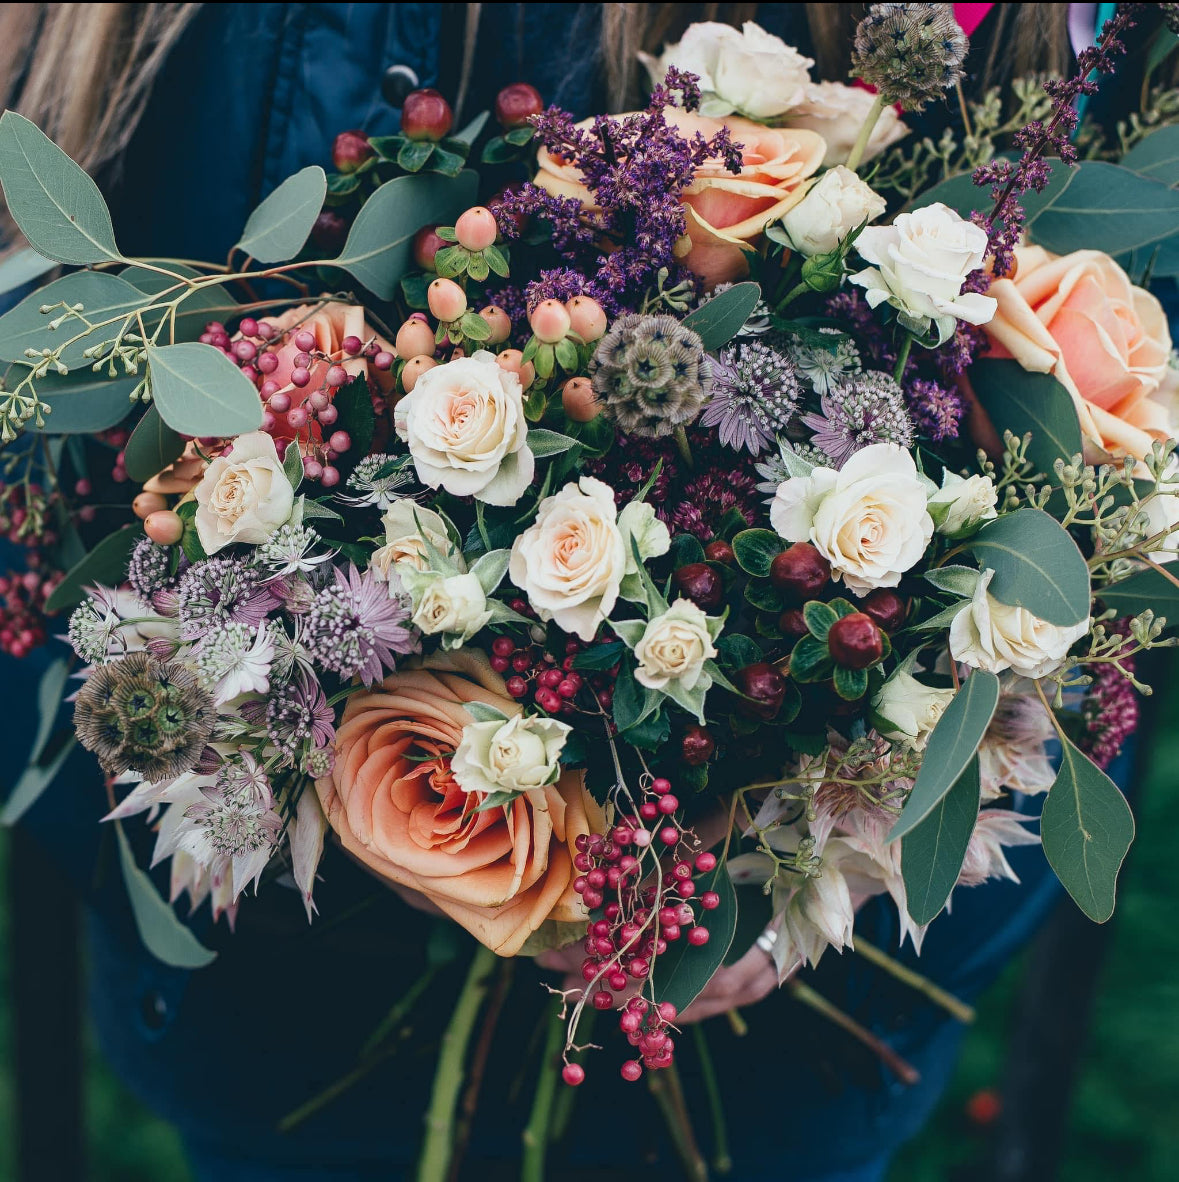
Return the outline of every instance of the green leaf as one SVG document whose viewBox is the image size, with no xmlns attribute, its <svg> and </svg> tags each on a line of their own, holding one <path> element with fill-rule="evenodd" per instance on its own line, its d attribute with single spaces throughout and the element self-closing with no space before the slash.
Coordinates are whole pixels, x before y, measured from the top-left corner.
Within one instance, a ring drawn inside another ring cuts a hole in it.
<svg viewBox="0 0 1179 1182">
<path fill-rule="evenodd" d="M 110 212 L 95 182 L 29 120 L 9 109 L 0 116 L 0 180 L 10 213 L 32 247 L 47 259 L 79 266 L 122 258 L 115 242 Z"/>
<path fill-rule="evenodd" d="M 190 929 L 180 921 L 173 909 L 158 892 L 148 875 L 137 866 L 129 843 L 119 821 L 115 821 L 120 863 L 137 929 L 144 946 L 160 961 L 174 968 L 193 969 L 205 967 L 215 959 L 217 954 L 200 943 Z"/>
<path fill-rule="evenodd" d="M 283 470 L 293 491 L 297 492 L 302 482 L 304 475 L 304 461 L 298 444 L 292 440 L 288 445 L 283 456 Z"/>
<path fill-rule="evenodd" d="M 436 145 L 433 141 L 420 141 L 406 140 L 401 146 L 397 154 L 397 165 L 408 173 L 417 173 L 423 168 L 435 153 Z"/>
<path fill-rule="evenodd" d="M 670 1001 L 680 1014 L 697 997 L 724 961 L 731 945 L 737 926 L 737 897 L 725 864 L 721 862 L 713 871 L 697 880 L 700 892 L 716 892 L 720 898 L 719 906 L 711 911 L 701 911 L 699 923 L 708 930 L 710 938 L 706 944 L 700 947 L 690 945 L 685 933 L 659 957 L 656 978 L 656 994 L 659 1002 Z"/>
<path fill-rule="evenodd" d="M 658 691 L 644 691 L 651 709 L 642 716 L 639 722 L 619 733 L 619 739 L 628 746 L 639 747 L 649 751 L 658 751 L 666 744 L 670 736 L 670 721 L 665 710 L 659 708 L 661 703 L 661 696 Z"/>
<path fill-rule="evenodd" d="M 472 340 L 477 341 L 486 340 L 490 335 L 490 325 L 477 312 L 466 311 L 460 319 L 459 325 L 463 335 Z"/>
<path fill-rule="evenodd" d="M 761 287 L 756 283 L 747 281 L 736 284 L 710 299 L 684 318 L 683 325 L 695 331 L 700 337 L 706 350 L 712 352 L 722 347 L 739 332 L 761 298 Z"/>
<path fill-rule="evenodd" d="M 1117 874 L 1134 837 L 1135 827 L 1131 810 L 1116 785 L 1067 739 L 1062 740 L 1062 757 L 1059 773 L 1048 795 L 1041 816 L 1041 837 L 1045 856 L 1066 889 L 1084 913 L 1095 922 L 1105 922 L 1114 912 Z"/>
<path fill-rule="evenodd" d="M 929 738 L 921 766 L 907 801 L 889 835 L 889 840 L 894 841 L 912 831 L 930 815 L 961 776 L 975 755 L 991 721 L 999 700 L 1000 682 L 994 674 L 981 670 L 974 670 L 951 701 Z"/>
<path fill-rule="evenodd" d="M 979 812 L 980 800 L 979 760 L 976 754 L 970 761 L 965 770 L 930 813 L 902 839 L 902 875 L 905 887 L 908 913 L 915 923 L 925 926 L 940 914 L 958 879 Z"/>
<path fill-rule="evenodd" d="M 564 452 L 577 445 L 577 440 L 557 432 L 545 429 L 536 428 L 528 430 L 527 443 L 529 449 L 537 460 Z"/>
<path fill-rule="evenodd" d="M 531 142 L 535 135 L 535 129 L 529 125 L 522 125 L 524 126 L 515 127 L 507 131 L 503 137 L 507 143 L 517 147 L 523 146 Z"/>
<path fill-rule="evenodd" d="M 451 152 L 440 146 L 436 146 L 431 158 L 429 167 L 434 171 L 448 177 L 458 176 L 466 163 L 466 157 L 464 153 Z"/>
<path fill-rule="evenodd" d="M 136 375 L 106 379 L 86 371 L 63 377 L 52 373 L 36 381 L 38 396 L 53 409 L 45 417 L 45 427 L 37 428 L 34 420 L 30 420 L 25 429 L 49 435 L 88 435 L 103 431 L 120 423 L 131 412 L 133 405 L 129 398 L 140 380 Z"/>
<path fill-rule="evenodd" d="M 976 589 L 980 576 L 979 571 L 971 567 L 952 565 L 945 567 L 935 568 L 925 573 L 924 579 L 938 589 L 968 599 L 972 597 Z"/>
<path fill-rule="evenodd" d="M 230 437 L 260 429 L 262 419 L 262 404 L 254 385 L 231 360 L 213 346 L 196 342 L 186 342 L 162 347 L 147 346 L 147 352 L 153 398 L 163 420 L 176 431 L 184 435 Z"/>
<path fill-rule="evenodd" d="M 635 680 L 630 662 L 624 660 L 615 683 L 613 702 L 613 715 L 615 724 L 620 732 L 635 726 L 655 710 L 657 699 L 649 704 L 646 691 Z"/>
<path fill-rule="evenodd" d="M 688 533 L 675 534 L 671 541 L 669 554 L 673 567 L 677 569 L 682 566 L 705 561 L 705 555 L 703 546 L 695 535 Z"/>
<path fill-rule="evenodd" d="M 1068 532 L 1047 513 L 1036 509 L 1021 509 L 986 524 L 968 544 L 983 570 L 990 568 L 996 571 L 987 590 L 1002 603 L 1024 608 L 1036 617 L 1059 626 L 1075 625 L 1086 619 L 1090 611 L 1090 579 L 1086 561 Z"/>
<path fill-rule="evenodd" d="M 46 604 L 46 610 L 51 613 L 77 605 L 86 597 L 85 588 L 95 584 L 116 586 L 124 580 L 129 556 L 136 542 L 144 536 L 141 529 L 128 526 L 102 539 L 82 560 L 69 570 L 50 596 Z"/>
<path fill-rule="evenodd" d="M 489 277 L 490 269 L 484 256 L 482 252 L 471 254 L 467 266 L 467 271 L 472 281 L 481 283 Z"/>
<path fill-rule="evenodd" d="M 972 173 L 966 172 L 950 177 L 922 193 L 913 201 L 913 208 L 919 208 L 938 202 L 946 204 L 967 220 L 974 210 L 989 212 L 993 205 L 988 188 L 974 185 Z M 1045 160 L 1050 169 L 1049 183 L 1041 193 L 1026 193 L 1021 199 L 1030 223 L 1042 212 L 1063 196 L 1077 175 L 1076 170 L 1056 159 Z"/>
<path fill-rule="evenodd" d="M 783 593 L 768 582 L 760 582 L 750 581 L 746 586 L 744 593 L 744 599 L 759 610 L 777 613 L 784 611 L 788 605 L 786 598 Z"/>
<path fill-rule="evenodd" d="M 477 176 L 467 169 L 455 178 L 447 178 L 435 173 L 397 177 L 380 186 L 362 207 L 353 224 L 341 255 L 332 263 L 350 274 L 380 299 L 391 300 L 395 296 L 399 279 L 412 265 L 412 240 L 418 229 L 429 220 L 452 225 L 457 215 L 474 203 L 477 191 Z"/>
<path fill-rule="evenodd" d="M 773 559 L 785 549 L 783 541 L 774 531 L 762 529 L 746 529 L 735 535 L 731 542 L 736 560 L 741 568 L 748 574 L 758 577 L 768 577 Z"/>
<path fill-rule="evenodd" d="M 615 641 L 607 643 L 598 644 L 575 655 L 572 663 L 573 668 L 582 671 L 600 671 L 609 669 L 619 662 L 623 654 L 624 646 L 621 642 Z"/>
<path fill-rule="evenodd" d="M 483 256 L 490 269 L 502 278 L 508 278 L 510 273 L 508 258 L 504 248 L 491 244 L 483 249 Z"/>
<path fill-rule="evenodd" d="M 555 366 L 555 351 L 552 345 L 547 343 L 539 343 L 535 352 L 534 361 L 537 374 L 543 379 L 547 379 L 552 376 Z"/>
<path fill-rule="evenodd" d="M 567 337 L 556 343 L 555 349 L 557 362 L 566 372 L 573 372 L 579 367 L 580 363 L 577 346 Z"/>
<path fill-rule="evenodd" d="M 222 284 L 211 284 L 189 290 L 177 308 L 174 325 L 176 340 L 196 340 L 210 320 L 229 321 L 235 316 L 239 304 Z M 132 265 L 119 272 L 119 276 L 146 294 L 154 296 L 177 287 L 175 279 L 138 265 Z M 143 260 L 166 268 L 174 274 L 193 279 L 206 277 L 204 273 L 190 266 L 165 259 L 155 260 Z M 145 314 L 144 319 L 150 332 L 164 314 L 158 311 Z M 178 291 L 166 298 L 170 300 L 179 295 Z"/>
<path fill-rule="evenodd" d="M 732 671 L 736 671 L 763 660 L 762 648 L 751 637 L 738 633 L 723 633 L 715 642 L 721 666 Z"/>
<path fill-rule="evenodd" d="M 463 707 L 475 722 L 508 721 L 508 716 L 498 709 L 488 704 L 478 701 L 464 702 Z"/>
<path fill-rule="evenodd" d="M 454 245 L 438 250 L 433 261 L 436 274 L 442 278 L 453 278 L 465 272 L 471 259 L 471 252 L 461 245 Z"/>
<path fill-rule="evenodd" d="M 38 728 L 31 747 L 26 768 L 0 812 L 0 825 L 9 826 L 15 823 L 34 802 L 52 778 L 45 775 L 46 769 L 41 763 L 65 694 L 70 672 L 70 662 L 63 658 L 54 661 L 45 669 L 39 681 L 37 693 L 38 709 Z M 66 743 L 67 752 L 72 745 Z"/>
<path fill-rule="evenodd" d="M 1014 360 L 980 359 L 971 366 L 970 377 L 972 387 L 1001 437 L 1005 429 L 1019 437 L 1030 431 L 1032 436 L 1027 455 L 1038 471 L 1052 478 L 1054 461 L 1059 458 L 1068 462 L 1082 450 L 1081 431 L 1073 399 L 1066 388 L 1052 375 L 1027 372 Z"/>
<path fill-rule="evenodd" d="M 305 498 L 303 508 L 303 516 L 305 520 L 322 519 L 343 522 L 342 516 L 334 510 L 309 498 Z"/>
<path fill-rule="evenodd" d="M 1164 575 L 1153 569 L 1147 569 L 1133 574 L 1100 590 L 1097 594 L 1106 607 L 1115 609 L 1119 616 L 1133 616 L 1149 609 L 1174 624 L 1179 624 L 1179 589 Z"/>
<path fill-rule="evenodd" d="M 868 673 L 866 669 L 850 669 L 840 666 L 836 666 L 833 671 L 833 684 L 838 695 L 846 701 L 855 701 L 861 698 L 866 694 L 868 687 Z"/>
<path fill-rule="evenodd" d="M 78 743 L 72 733 L 61 743 L 48 763 L 29 762 L 14 786 L 0 813 L 0 826 L 8 827 L 16 824 L 20 819 L 54 781 Z"/>
<path fill-rule="evenodd" d="M 504 548 L 490 551 L 482 555 L 471 567 L 471 573 L 475 574 L 485 595 L 490 595 L 498 588 L 507 572 L 511 554 L 510 549 Z"/>
<path fill-rule="evenodd" d="M 1179 126 L 1171 125 L 1153 132 L 1138 143 L 1120 161 L 1121 166 L 1141 175 L 1149 176 L 1170 186 L 1179 183 Z"/>
<path fill-rule="evenodd" d="M 448 137 L 447 142 L 456 141 L 469 149 L 482 131 L 489 117 L 489 112 L 485 110 L 476 115 L 462 130 L 453 133 Z"/>
<path fill-rule="evenodd" d="M 118 276 L 104 272 L 79 271 L 64 276 L 31 293 L 0 318 L 0 360 L 12 362 L 25 360 L 25 349 L 53 348 L 85 331 L 85 325 L 75 318 L 66 319 L 57 330 L 49 330 L 50 322 L 64 313 L 59 307 L 49 314 L 41 313 L 40 308 L 45 305 L 82 303 L 87 320 L 96 322 L 127 315 L 147 302 L 142 291 Z M 116 337 L 119 324 L 112 324 L 72 343 L 63 350 L 61 360 L 72 370 L 83 366 L 89 374 L 92 361 L 82 356 L 83 352 L 103 340 Z"/>
<path fill-rule="evenodd" d="M 311 165 L 288 177 L 261 202 L 249 216 L 237 248 L 261 264 L 270 264 L 287 261 L 297 255 L 305 244 L 324 203 L 327 191 L 327 177 L 319 165 Z"/>
<path fill-rule="evenodd" d="M 798 641 L 790 654 L 789 673 L 792 680 L 804 683 L 813 682 L 825 679 L 831 673 L 832 663 L 826 643 L 812 636 L 805 636 Z"/>
<path fill-rule="evenodd" d="M 145 482 L 175 460 L 184 451 L 185 440 L 162 420 L 155 405 L 149 407 L 132 432 L 124 450 L 125 467 L 129 477 L 137 483 Z"/>
<path fill-rule="evenodd" d="M 338 413 L 336 429 L 346 431 L 353 442 L 348 454 L 358 457 L 368 455 L 375 430 L 375 414 L 367 378 L 362 373 L 339 389 L 333 401 Z"/>
<path fill-rule="evenodd" d="M 17 289 L 49 272 L 59 266 L 55 260 L 47 259 L 31 248 L 24 248 L 16 251 L 0 262 L 0 296 Z"/>
<path fill-rule="evenodd" d="M 834 608 L 827 604 L 819 601 L 810 601 L 804 605 L 803 616 L 811 635 L 825 645 L 830 629 L 841 616 Z"/>
</svg>

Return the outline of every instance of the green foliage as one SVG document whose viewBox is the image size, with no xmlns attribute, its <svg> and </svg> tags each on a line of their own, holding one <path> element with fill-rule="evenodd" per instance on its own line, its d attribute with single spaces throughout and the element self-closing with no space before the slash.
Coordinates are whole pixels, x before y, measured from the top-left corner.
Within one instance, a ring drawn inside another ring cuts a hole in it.
<svg viewBox="0 0 1179 1182">
<path fill-rule="evenodd" d="M 746 529 L 735 535 L 731 542 L 738 565 L 748 574 L 755 577 L 768 577 L 773 559 L 785 549 L 785 543 L 774 531 L 763 529 Z"/>
<path fill-rule="evenodd" d="M 133 376 L 104 380 L 84 370 L 83 373 L 60 376 L 50 373 L 36 381 L 37 396 L 50 410 L 45 414 L 44 427 L 38 428 L 31 420 L 26 429 L 36 432 L 55 435 L 86 435 L 103 431 L 120 423 L 131 411 L 133 404 L 130 397 L 140 380 Z"/>
<path fill-rule="evenodd" d="M 1114 609 L 1118 616 L 1136 616 L 1145 610 L 1152 610 L 1158 616 L 1165 616 L 1170 623 L 1179 624 L 1179 588 L 1164 575 L 1153 569 L 1145 569 L 1100 589 L 1099 596 L 1106 607 Z"/>
<path fill-rule="evenodd" d="M 252 383 L 233 362 L 213 346 L 194 342 L 160 347 L 147 346 L 147 354 L 153 399 L 163 421 L 179 433 L 192 436 L 234 436 L 260 429 L 262 419 L 262 404 Z"/>
<path fill-rule="evenodd" d="M 237 302 L 222 284 L 205 284 L 197 288 L 189 288 L 183 292 L 183 300 L 176 308 L 174 319 L 168 330 L 175 340 L 196 340 L 204 331 L 205 325 L 211 320 L 227 321 L 233 318 L 238 308 Z M 134 263 L 119 272 L 119 276 L 149 296 L 157 296 L 166 291 L 171 292 L 166 302 L 173 300 L 182 293 L 174 290 L 178 282 L 169 275 Z M 141 261 L 162 267 L 173 274 L 188 279 L 203 278 L 203 273 L 192 267 L 170 260 L 145 260 Z M 144 322 L 150 334 L 158 324 L 163 311 L 144 312 Z"/>
<path fill-rule="evenodd" d="M 353 444 L 347 454 L 349 458 L 361 458 L 369 453 L 375 429 L 375 414 L 367 378 L 362 374 L 354 378 L 338 390 L 333 401 L 338 413 L 336 429 L 347 431 Z"/>
<path fill-rule="evenodd" d="M 305 244 L 323 205 L 327 190 L 327 180 L 323 168 L 313 164 L 290 176 L 268 195 L 250 215 L 236 248 L 260 263 L 271 264 L 287 261 L 297 255 Z"/>
<path fill-rule="evenodd" d="M 1170 187 L 1179 183 L 1179 125 L 1171 125 L 1152 132 L 1131 149 L 1120 161 L 1121 167 L 1162 182 Z"/>
<path fill-rule="evenodd" d="M 74 606 L 85 598 L 85 587 L 98 583 L 115 587 L 125 578 L 127 562 L 134 545 L 143 535 L 139 528 L 127 527 L 106 536 L 83 558 L 69 570 L 50 596 L 45 608 L 50 613 Z"/>
<path fill-rule="evenodd" d="M 720 862 L 713 871 L 697 880 L 700 893 L 714 891 L 721 897 L 717 909 L 703 913 L 700 922 L 709 932 L 709 941 L 701 947 L 691 946 L 685 936 L 668 946 L 667 951 L 659 957 L 656 990 L 657 1002 L 670 1001 L 680 1013 L 698 996 L 714 973 L 724 962 L 736 931 L 738 914 L 736 894 L 724 862 Z"/>
<path fill-rule="evenodd" d="M 71 735 L 45 760 L 55 722 L 65 697 L 70 671 L 70 662 L 63 658 L 54 661 L 45 670 L 40 679 L 37 692 L 38 710 L 38 724 L 26 767 L 0 811 L 0 825 L 7 826 L 15 825 L 53 780 L 76 743 Z"/>
<path fill-rule="evenodd" d="M 185 446 L 185 440 L 164 422 L 155 406 L 150 406 L 132 432 L 124 450 L 125 467 L 129 477 L 137 483 L 145 482 L 181 455 Z"/>
<path fill-rule="evenodd" d="M 684 326 L 696 332 L 700 337 L 706 350 L 712 352 L 722 347 L 740 331 L 761 297 L 761 287 L 756 283 L 749 281 L 736 284 L 709 300 L 685 317 L 682 322 Z"/>
</svg>

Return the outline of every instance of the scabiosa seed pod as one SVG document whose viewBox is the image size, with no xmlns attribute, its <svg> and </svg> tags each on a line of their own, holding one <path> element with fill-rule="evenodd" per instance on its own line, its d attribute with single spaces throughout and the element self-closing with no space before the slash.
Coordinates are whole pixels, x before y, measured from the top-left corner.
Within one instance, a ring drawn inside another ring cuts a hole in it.
<svg viewBox="0 0 1179 1182">
<path fill-rule="evenodd" d="M 711 393 L 713 378 L 701 337 L 671 316 L 631 314 L 620 316 L 595 350 L 591 377 L 595 392 L 605 412 L 626 433 L 657 437 L 669 435 L 695 418 Z"/>
<path fill-rule="evenodd" d="M 928 101 L 939 97 L 943 91 L 954 86 L 962 76 L 962 65 L 968 49 L 968 40 L 954 18 L 952 4 L 881 3 L 872 5 L 857 28 L 853 48 L 851 75 L 873 85 L 887 103 L 899 103 L 908 111 L 920 111 Z"/>
<path fill-rule="evenodd" d="M 75 726 L 82 745 L 95 753 L 105 773 L 112 777 L 130 769 L 153 781 L 177 776 L 191 769 L 200 759 L 213 730 L 215 714 L 212 699 L 198 684 L 193 674 L 177 663 L 160 663 L 146 652 L 135 652 L 96 669 L 80 690 L 75 703 Z"/>
</svg>

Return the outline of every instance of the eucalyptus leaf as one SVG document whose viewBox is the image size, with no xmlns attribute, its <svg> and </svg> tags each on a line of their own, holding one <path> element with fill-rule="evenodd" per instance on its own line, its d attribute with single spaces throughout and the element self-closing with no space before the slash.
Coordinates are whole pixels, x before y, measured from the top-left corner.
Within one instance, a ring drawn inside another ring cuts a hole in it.
<svg viewBox="0 0 1179 1182">
<path fill-rule="evenodd" d="M 1122 167 L 1172 186 L 1179 184 L 1179 125 L 1171 125 L 1152 132 L 1133 147 L 1120 161 Z"/>
<path fill-rule="evenodd" d="M 724 961 L 736 931 L 738 914 L 736 894 L 726 864 L 721 862 L 712 872 L 696 880 L 700 893 L 715 892 L 721 900 L 716 909 L 702 912 L 699 923 L 709 931 L 709 941 L 701 947 L 692 946 L 684 934 L 679 941 L 671 943 L 659 959 L 656 980 L 656 994 L 659 1002 L 671 1002 L 681 1014 L 700 993 Z"/>
<path fill-rule="evenodd" d="M 1148 609 L 1165 618 L 1173 624 L 1179 624 L 1179 588 L 1164 575 L 1153 569 L 1147 569 L 1135 573 L 1098 591 L 1099 597 L 1106 607 L 1115 609 L 1118 616 L 1135 616 Z"/>
<path fill-rule="evenodd" d="M 988 592 L 1005 605 L 1022 607 L 1040 619 L 1065 628 L 1087 619 L 1090 611 L 1090 578 L 1086 561 L 1068 532 L 1050 515 L 1038 509 L 1024 508 L 1002 516 L 986 525 L 969 541 L 968 546 L 983 569 L 995 570 Z"/>
<path fill-rule="evenodd" d="M 132 432 L 124 450 L 124 461 L 128 476 L 137 483 L 145 482 L 179 457 L 184 450 L 185 440 L 164 422 L 155 406 L 150 406 Z"/>
<path fill-rule="evenodd" d="M 319 165 L 311 165 L 288 177 L 261 202 L 249 216 L 237 248 L 260 264 L 272 264 L 286 261 L 296 256 L 305 244 L 324 203 L 327 192 L 327 179 L 324 171 Z"/>
<path fill-rule="evenodd" d="M 77 740 L 71 735 L 62 743 L 47 764 L 29 763 L 14 786 L 0 813 L 0 826 L 8 827 L 16 824 L 52 784 L 77 744 Z"/>
<path fill-rule="evenodd" d="M 473 204 L 477 193 L 477 176 L 472 170 L 465 170 L 453 179 L 434 173 L 398 177 L 383 184 L 363 205 L 353 224 L 342 252 L 333 264 L 349 273 L 379 298 L 389 300 L 395 298 L 399 279 L 412 265 L 412 238 L 427 220 L 451 225 L 460 213 Z"/>
<path fill-rule="evenodd" d="M 718 295 L 709 299 L 683 319 L 682 324 L 699 335 L 707 351 L 712 352 L 720 348 L 739 333 L 761 298 L 761 288 L 757 283 L 748 281 L 735 284 Z"/>
<path fill-rule="evenodd" d="M 121 376 L 110 380 L 85 370 L 64 376 L 49 373 L 35 382 L 39 398 L 52 409 L 44 418 L 44 427 L 38 428 L 32 419 L 26 426 L 26 430 L 51 435 L 91 435 L 117 425 L 131 412 L 133 404 L 129 398 L 141 379 L 135 376 Z"/>
<path fill-rule="evenodd" d="M 56 268 L 59 264 L 54 260 L 46 258 L 30 248 L 25 248 L 16 251 L 0 262 L 0 295 L 5 295 L 29 283 Z"/>
<path fill-rule="evenodd" d="M 141 529 L 127 526 L 103 538 L 82 560 L 69 570 L 50 596 L 46 604 L 46 610 L 51 613 L 75 606 L 85 598 L 85 588 L 95 584 L 116 586 L 124 580 L 129 556 L 136 542 L 144 536 Z"/>
<path fill-rule="evenodd" d="M 65 693 L 70 671 L 70 663 L 62 657 L 54 661 L 47 667 L 40 678 L 37 691 L 38 723 L 25 770 L 17 782 L 0 812 L 0 825 L 9 826 L 15 824 L 48 785 L 73 746 L 72 742 L 64 744 L 48 765 L 42 765 L 41 761 L 50 739 Z"/>
<path fill-rule="evenodd" d="M 0 116 L 0 178 L 9 212 L 33 249 L 49 260 L 80 266 L 122 258 L 115 242 L 111 215 L 97 186 L 87 173 L 29 120 L 9 109 Z"/>
<path fill-rule="evenodd" d="M 929 738 L 922 763 L 908 799 L 889 835 L 889 840 L 894 841 L 912 831 L 931 814 L 962 775 L 975 755 L 991 721 L 998 703 L 1000 690 L 999 679 L 993 673 L 976 669 L 967 678 L 942 715 Z"/>
<path fill-rule="evenodd" d="M 147 346 L 147 352 L 153 397 L 163 421 L 176 431 L 184 435 L 231 437 L 260 429 L 262 419 L 262 404 L 254 385 L 231 360 L 213 346 L 194 341 L 161 347 Z"/>
<path fill-rule="evenodd" d="M 964 771 L 929 814 L 903 837 L 901 866 L 909 915 L 918 926 L 928 924 L 942 911 L 958 879 L 979 812 L 980 802 L 980 783 L 979 760 L 975 754 Z"/>
<path fill-rule="evenodd" d="M 1134 819 L 1126 800 L 1113 781 L 1068 740 L 1063 739 L 1060 769 L 1046 799 L 1041 816 L 1041 838 L 1045 856 L 1060 880 L 1082 911 L 1095 922 L 1105 922 L 1112 915 L 1115 904 L 1117 875 L 1135 834 Z"/>
</svg>

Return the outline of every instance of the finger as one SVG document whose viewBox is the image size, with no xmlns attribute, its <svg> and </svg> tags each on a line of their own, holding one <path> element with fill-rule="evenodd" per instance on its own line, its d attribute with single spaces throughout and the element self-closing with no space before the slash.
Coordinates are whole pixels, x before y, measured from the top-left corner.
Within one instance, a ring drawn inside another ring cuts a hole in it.
<svg viewBox="0 0 1179 1182">
<path fill-rule="evenodd" d="M 755 1004 L 775 989 L 779 985 L 777 970 L 771 958 L 761 950 L 755 947 L 730 968 L 719 970 L 701 993 L 676 1021 L 688 1023 L 700 1021 L 733 1008 Z"/>
</svg>

